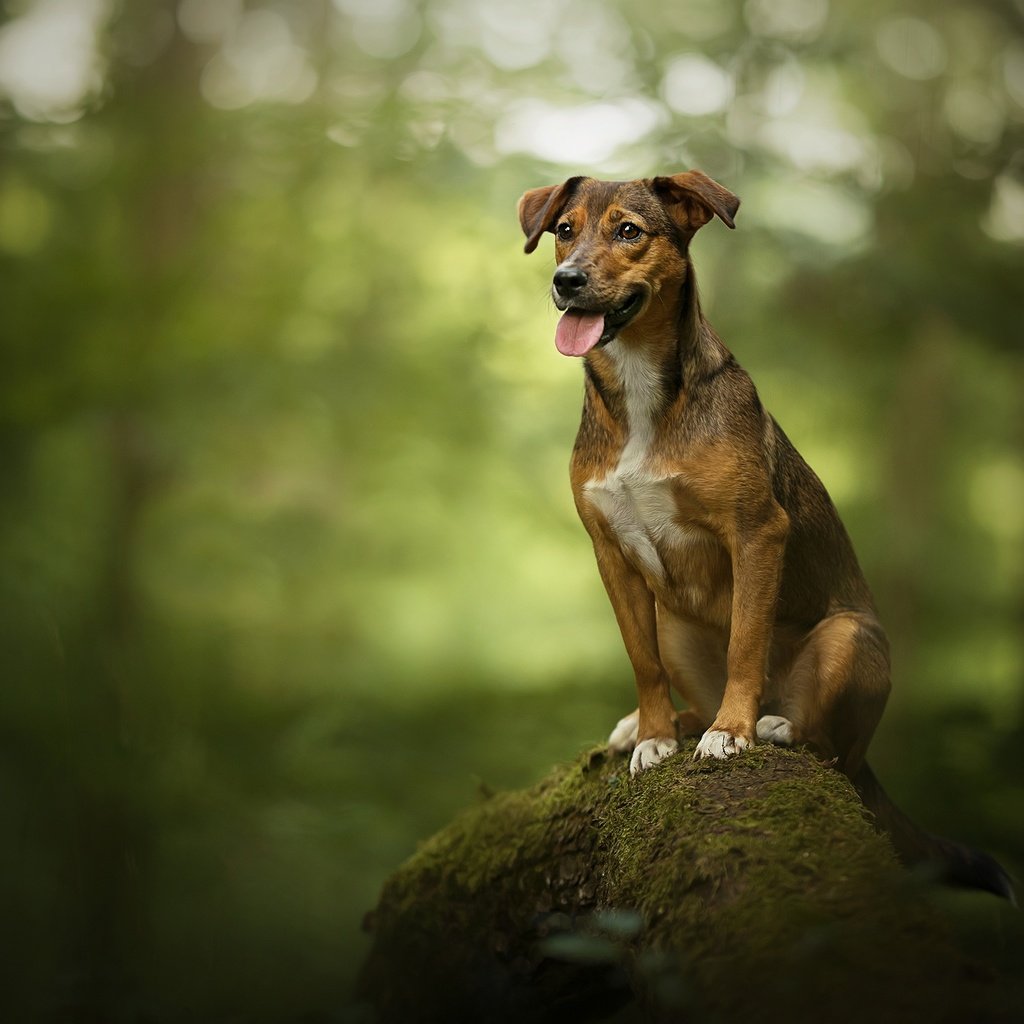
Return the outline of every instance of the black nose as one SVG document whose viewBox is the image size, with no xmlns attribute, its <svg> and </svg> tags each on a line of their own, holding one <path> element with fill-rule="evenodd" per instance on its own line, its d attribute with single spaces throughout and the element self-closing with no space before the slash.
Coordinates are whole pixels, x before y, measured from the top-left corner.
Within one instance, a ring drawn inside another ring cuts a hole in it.
<svg viewBox="0 0 1024 1024">
<path fill-rule="evenodd" d="M 553 282 L 557 291 L 563 295 L 568 296 L 580 291 L 588 283 L 588 275 L 582 270 L 576 267 L 558 267 L 554 273 Z"/>
</svg>

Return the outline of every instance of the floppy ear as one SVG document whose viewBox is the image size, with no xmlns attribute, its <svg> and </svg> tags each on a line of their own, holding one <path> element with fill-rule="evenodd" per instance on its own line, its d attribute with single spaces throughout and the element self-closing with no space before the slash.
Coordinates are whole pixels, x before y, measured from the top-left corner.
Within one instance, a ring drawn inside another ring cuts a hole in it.
<svg viewBox="0 0 1024 1024">
<path fill-rule="evenodd" d="M 575 191 L 583 176 L 578 176 L 569 179 L 561 185 L 548 186 L 529 190 L 518 201 L 518 214 L 522 229 L 527 238 L 524 248 L 525 253 L 532 253 L 536 248 L 541 235 L 546 231 L 553 231 L 558 217 L 565 204 Z"/>
<path fill-rule="evenodd" d="M 662 199 L 670 215 L 683 230 L 692 234 L 716 215 L 731 229 L 735 228 L 734 217 L 740 204 L 739 198 L 699 170 L 695 170 L 668 177 L 657 177 L 652 180 L 652 190 Z"/>
</svg>

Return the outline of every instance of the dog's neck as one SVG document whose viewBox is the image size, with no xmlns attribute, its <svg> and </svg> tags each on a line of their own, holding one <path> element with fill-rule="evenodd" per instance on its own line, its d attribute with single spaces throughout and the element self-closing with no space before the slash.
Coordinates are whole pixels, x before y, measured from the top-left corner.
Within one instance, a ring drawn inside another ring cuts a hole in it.
<svg viewBox="0 0 1024 1024">
<path fill-rule="evenodd" d="M 692 264 L 688 264 L 686 274 L 673 301 L 663 301 L 664 296 L 656 296 L 650 307 L 639 320 L 625 328 L 614 341 L 588 354 L 586 358 L 587 400 L 600 402 L 611 417 L 627 430 L 652 421 L 686 395 L 688 387 L 729 355 L 702 315 Z"/>
</svg>

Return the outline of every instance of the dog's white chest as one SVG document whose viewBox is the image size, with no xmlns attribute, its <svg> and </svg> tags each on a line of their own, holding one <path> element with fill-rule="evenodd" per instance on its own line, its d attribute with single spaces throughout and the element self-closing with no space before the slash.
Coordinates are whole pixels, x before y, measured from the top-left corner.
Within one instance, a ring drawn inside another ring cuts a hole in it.
<svg viewBox="0 0 1024 1024">
<path fill-rule="evenodd" d="M 657 475 L 649 467 L 649 455 L 656 434 L 654 417 L 660 382 L 657 372 L 640 351 L 628 349 L 615 340 L 608 347 L 608 353 L 616 365 L 625 399 L 629 428 L 629 433 L 615 468 L 602 477 L 595 477 L 584 485 L 584 496 L 604 517 L 624 551 L 645 575 L 661 582 L 666 580 L 663 552 L 685 540 L 684 532 L 679 528 L 671 478 Z"/>
<path fill-rule="evenodd" d="M 605 518 L 621 546 L 638 564 L 645 574 L 664 581 L 666 574 L 662 553 L 667 547 L 676 547 L 685 541 L 684 531 L 677 525 L 677 512 L 670 479 L 649 475 L 637 466 L 624 465 L 624 458 L 613 471 L 602 479 L 589 481 L 584 488 L 585 496 Z"/>
<path fill-rule="evenodd" d="M 614 342 L 608 347 L 617 365 L 625 397 L 629 434 L 613 469 L 584 483 L 583 498 L 604 518 L 622 551 L 662 598 L 692 610 L 707 606 L 713 588 L 709 585 L 720 549 L 716 539 L 704 528 L 680 513 L 678 498 L 686 483 L 678 475 L 666 475 L 651 455 L 657 448 L 656 408 L 659 391 L 656 372 L 641 354 L 623 350 Z"/>
<path fill-rule="evenodd" d="M 716 537 L 707 529 L 680 513 L 676 498 L 685 484 L 677 477 L 660 477 L 622 459 L 617 467 L 606 476 L 588 481 L 583 487 L 583 497 L 604 519 L 625 557 L 643 577 L 663 607 L 719 625 L 728 623 L 730 599 L 728 557 Z"/>
</svg>

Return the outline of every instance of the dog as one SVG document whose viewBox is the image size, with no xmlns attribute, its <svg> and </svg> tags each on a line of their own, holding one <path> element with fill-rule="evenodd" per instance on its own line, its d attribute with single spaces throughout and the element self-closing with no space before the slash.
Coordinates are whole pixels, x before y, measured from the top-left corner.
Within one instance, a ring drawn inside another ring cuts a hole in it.
<svg viewBox="0 0 1024 1024">
<path fill-rule="evenodd" d="M 517 207 L 529 254 L 547 231 L 555 234 L 554 304 L 562 313 L 554 338 L 558 352 L 584 360 L 586 396 L 569 472 L 576 508 L 589 535 L 635 676 L 639 708 L 618 723 L 608 741 L 613 751 L 631 753 L 630 774 L 646 772 L 677 752 L 681 736 L 699 737 L 695 758 L 731 758 L 761 741 L 789 746 L 803 744 L 847 774 L 906 864 L 926 863 L 944 880 L 1014 898 L 1010 878 L 989 855 L 922 831 L 891 803 L 864 758 L 890 692 L 889 645 L 848 534 L 823 484 L 762 405 L 754 384 L 702 314 L 689 249 L 694 234 L 715 217 L 733 229 L 740 199 L 699 170 L 646 179 L 613 183 L 580 176 L 525 192 Z M 677 713 L 670 689 L 675 688 L 689 707 Z"/>
</svg>

